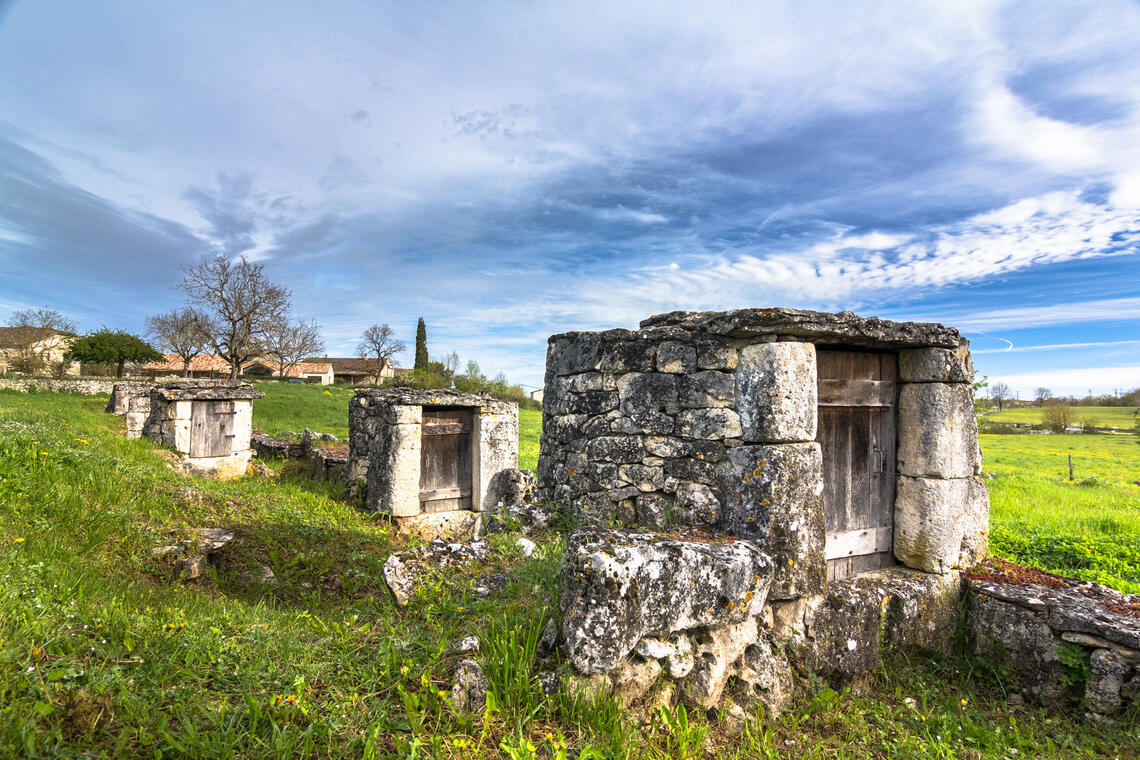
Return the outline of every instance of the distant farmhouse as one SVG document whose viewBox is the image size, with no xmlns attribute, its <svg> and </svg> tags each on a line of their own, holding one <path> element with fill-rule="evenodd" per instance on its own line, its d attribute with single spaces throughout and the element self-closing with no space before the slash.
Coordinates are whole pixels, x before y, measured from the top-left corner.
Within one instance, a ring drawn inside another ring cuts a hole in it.
<svg viewBox="0 0 1140 760">
<path fill-rule="evenodd" d="M 544 395 L 544 389 L 539 389 L 531 391 L 529 395 L 534 400 L 540 403 L 544 402 L 543 401 Z"/>
<path fill-rule="evenodd" d="M 42 327 L 0 327 L 0 374 L 14 371 L 37 374 L 52 370 L 53 366 L 63 361 L 64 355 L 77 336 L 73 333 Z M 65 375 L 80 375 L 80 363 L 72 362 L 65 369 Z"/>
<path fill-rule="evenodd" d="M 337 357 L 324 357 L 310 361 L 325 361 L 331 364 L 334 377 L 338 381 L 350 384 L 364 384 L 370 382 L 373 375 L 373 361 L 359 358 Z M 385 360 L 384 366 L 379 374 L 382 380 L 406 373 L 411 369 L 394 367 L 389 360 Z"/>
<path fill-rule="evenodd" d="M 372 361 L 356 358 L 319 357 L 308 359 L 286 370 L 285 376 L 325 385 L 340 382 L 350 384 L 366 384 L 372 380 Z M 228 377 L 231 365 L 222 357 L 215 355 L 198 355 L 190 362 L 188 376 L 192 378 Z M 176 354 L 165 354 L 165 361 L 148 363 L 142 367 L 143 372 L 152 376 L 163 374 L 183 374 L 183 360 Z M 253 359 L 243 365 L 242 374 L 269 378 L 280 376 L 279 365 L 274 359 Z M 380 374 L 382 380 L 410 370 L 392 367 L 391 362 L 386 362 Z"/>
</svg>

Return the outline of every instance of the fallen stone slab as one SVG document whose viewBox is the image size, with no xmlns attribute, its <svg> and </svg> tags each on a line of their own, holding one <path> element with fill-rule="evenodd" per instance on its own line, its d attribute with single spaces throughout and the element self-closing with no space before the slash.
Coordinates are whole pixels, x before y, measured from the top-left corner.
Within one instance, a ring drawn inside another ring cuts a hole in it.
<svg viewBox="0 0 1140 760">
<path fill-rule="evenodd" d="M 483 541 L 475 541 L 470 544 L 448 543 L 438 539 L 425 545 L 390 555 L 383 568 L 385 580 L 399 605 L 405 606 L 415 594 L 417 589 L 442 569 L 485 559 L 490 553 L 489 547 Z"/>
<path fill-rule="evenodd" d="M 570 535 L 563 567 L 562 627 L 568 659 L 583 673 L 600 673 L 613 669 L 643 638 L 696 628 L 740 623 L 761 613 L 770 588 L 775 567 L 771 559 L 750 542 L 710 543 L 636 532 L 584 529 Z"/>
</svg>

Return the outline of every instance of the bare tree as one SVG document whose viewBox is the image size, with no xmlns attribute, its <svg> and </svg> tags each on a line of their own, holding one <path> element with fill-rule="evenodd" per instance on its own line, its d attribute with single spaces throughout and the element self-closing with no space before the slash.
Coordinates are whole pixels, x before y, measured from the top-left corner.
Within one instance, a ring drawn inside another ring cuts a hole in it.
<svg viewBox="0 0 1140 760">
<path fill-rule="evenodd" d="M 378 384 L 385 366 L 394 364 L 392 358 L 395 354 L 405 351 L 406 347 L 404 343 L 396 339 L 394 330 L 387 324 L 380 325 L 374 324 L 365 330 L 362 335 L 362 339 L 357 349 L 359 354 L 366 362 L 374 383 Z"/>
<path fill-rule="evenodd" d="M 1043 387 L 1039 387 L 1035 389 L 1034 394 L 1039 406 L 1044 406 L 1045 402 L 1053 397 L 1053 393 L 1050 389 Z"/>
<path fill-rule="evenodd" d="M 184 307 L 169 312 L 148 317 L 146 321 L 147 333 L 163 352 L 174 353 L 183 360 L 183 376 L 188 376 L 190 365 L 193 359 L 202 353 L 210 342 L 210 338 L 203 326 L 203 319 L 196 311 L 189 307 Z"/>
<path fill-rule="evenodd" d="M 460 357 L 454 350 L 444 357 L 443 362 L 444 368 L 453 378 L 458 370 L 460 362 Z"/>
<path fill-rule="evenodd" d="M 268 332 L 264 341 L 264 353 L 276 361 L 281 379 L 286 377 L 289 372 L 306 358 L 319 354 L 324 351 L 325 345 L 320 332 L 320 326 L 314 321 L 307 323 L 300 321 L 293 324 L 283 323 L 271 327 Z"/>
<path fill-rule="evenodd" d="M 14 349 L 10 357 L 13 368 L 24 373 L 32 374 L 47 370 L 61 376 L 66 373 L 68 363 L 58 360 L 66 350 L 68 342 L 54 333 L 74 334 L 78 328 L 76 321 L 64 316 L 58 311 L 45 306 L 37 309 L 29 308 L 13 312 L 7 321 L 8 327 L 17 328 L 8 336 Z M 68 339 L 75 337 L 69 334 Z"/>
<path fill-rule="evenodd" d="M 218 256 L 195 267 L 184 268 L 184 278 L 181 286 L 187 293 L 191 304 L 199 307 L 202 325 L 216 353 L 231 364 L 231 379 L 237 379 L 244 363 L 264 352 L 266 339 L 273 328 L 286 322 L 292 293 L 286 288 L 271 282 L 263 274 L 263 265 L 250 263 L 243 256 L 234 261 Z"/>
<path fill-rule="evenodd" d="M 990 397 L 998 402 L 999 412 L 1003 410 L 1003 402 L 1012 398 L 1013 394 L 1011 389 L 1005 382 L 998 382 L 990 385 Z"/>
<path fill-rule="evenodd" d="M 63 332 L 75 333 L 79 329 L 76 321 L 63 315 L 58 311 L 45 306 L 37 309 L 28 308 L 14 312 L 7 321 L 7 326 L 14 327 L 48 328 Z"/>
</svg>

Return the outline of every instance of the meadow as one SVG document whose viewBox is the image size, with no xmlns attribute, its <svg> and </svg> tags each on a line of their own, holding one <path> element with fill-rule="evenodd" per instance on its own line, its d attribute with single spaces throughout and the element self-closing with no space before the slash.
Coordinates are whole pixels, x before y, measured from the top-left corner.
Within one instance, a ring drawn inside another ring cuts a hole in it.
<svg viewBox="0 0 1140 760">
<path fill-rule="evenodd" d="M 565 541 L 557 532 L 536 536 L 541 551 L 523 559 L 509 535 L 490 538 L 498 553 L 483 564 L 450 572 L 404 607 L 395 606 L 380 574 L 385 558 L 405 545 L 383 518 L 361 512 L 341 498 L 337 485 L 315 482 L 281 462 L 239 481 L 222 483 L 175 474 L 155 444 L 122 438 L 122 419 L 101 413 L 105 397 L 0 393 L 0 757 L 245 758 L 275 757 L 632 759 L 685 758 L 882 758 L 1137 757 L 1140 731 L 1134 720 L 1113 728 L 1008 703 L 1008 685 L 984 665 L 961 658 L 900 660 L 874 674 L 874 688 L 861 695 L 813 684 L 794 710 L 777 721 L 759 715 L 755 728 L 738 737 L 720 719 L 675 708 L 654 713 L 640 727 L 616 701 L 543 693 L 530 670 L 538 631 L 558 609 L 558 570 Z M 1104 531 L 1135 529 L 1136 487 L 1115 484 L 1127 480 L 1126 448 L 1103 457 L 1096 486 L 1062 486 L 1052 464 L 1058 454 L 998 449 L 1030 437 L 1012 436 L 983 444 L 994 472 L 995 522 L 1030 526 L 1032 492 L 1063 500 L 1081 522 L 1046 524 L 1050 532 L 1085 525 Z M 480 661 L 491 680 L 490 706 L 482 716 L 455 715 L 448 702 L 453 643 L 469 633 L 481 637 Z M 152 550 L 207 526 L 225 527 L 237 536 L 201 582 L 181 582 Z M 297 398 L 343 403 L 320 388 L 280 386 L 291 398 L 264 398 L 260 419 L 272 432 L 308 427 L 341 435 L 324 417 L 296 418 Z M 476 575 L 509 572 L 508 588 L 486 599 L 472 592 Z M 1097 523 L 1084 494 L 1116 494 L 1113 521 Z M 540 419 L 535 412 L 523 415 L 521 450 L 533 458 Z M 1048 465 L 1034 491 L 1017 492 L 1018 468 Z M 255 580 L 261 567 L 273 569 L 273 583 Z"/>
<path fill-rule="evenodd" d="M 1135 429 L 1139 423 L 1140 407 L 1076 406 L 1072 408 L 1074 425 L 1089 422 L 1095 427 L 1115 427 L 1125 429 Z M 1008 408 L 1001 411 L 986 412 L 984 420 L 998 422 L 1012 422 L 1042 424 L 1042 407 L 1026 407 Z"/>
</svg>

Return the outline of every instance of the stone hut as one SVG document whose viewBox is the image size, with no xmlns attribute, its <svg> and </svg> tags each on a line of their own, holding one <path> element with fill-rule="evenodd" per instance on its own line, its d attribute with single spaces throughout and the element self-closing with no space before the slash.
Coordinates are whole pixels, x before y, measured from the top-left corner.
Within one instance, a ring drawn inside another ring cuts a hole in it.
<svg viewBox="0 0 1140 760">
<path fill-rule="evenodd" d="M 251 455 L 250 442 L 252 427 L 252 399 L 265 397 L 248 382 L 221 380 L 188 380 L 171 382 L 152 387 L 150 394 L 150 412 L 143 426 L 143 435 L 155 441 L 172 447 L 182 455 L 182 467 L 191 472 L 226 479 L 241 477 L 246 473 Z"/>
<path fill-rule="evenodd" d="M 498 474 L 517 468 L 518 444 L 518 405 L 488 397 L 440 390 L 420 391 L 408 389 L 361 390 L 357 390 L 349 405 L 349 478 L 362 487 L 364 508 L 392 515 L 402 531 L 418 533 L 426 537 L 474 537 L 480 530 L 479 516 L 495 499 Z"/>
<path fill-rule="evenodd" d="M 952 327 L 786 309 L 749 309 L 726 312 L 675 312 L 643 321 L 640 329 L 558 334 L 549 339 L 538 484 L 540 498 L 572 506 L 580 522 L 628 530 L 583 530 L 571 537 L 564 572 L 563 629 L 568 655 L 579 671 L 630 681 L 630 668 L 665 668 L 685 681 L 690 702 L 711 706 L 719 701 L 729 679 L 743 679 L 765 695 L 775 688 L 778 656 L 755 659 L 790 642 L 804 665 L 828 677 L 851 678 L 876 665 L 883 642 L 946 648 L 952 640 L 959 581 L 950 571 L 974 565 L 987 548 L 988 496 L 982 480 L 967 341 Z M 700 654 L 701 641 L 718 651 Z"/>
<path fill-rule="evenodd" d="M 140 382 L 122 382 L 114 384 L 105 412 L 124 416 L 127 438 L 136 439 L 142 436 L 143 427 L 149 415 L 151 403 L 150 394 L 154 384 Z"/>
</svg>

